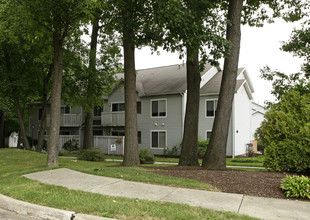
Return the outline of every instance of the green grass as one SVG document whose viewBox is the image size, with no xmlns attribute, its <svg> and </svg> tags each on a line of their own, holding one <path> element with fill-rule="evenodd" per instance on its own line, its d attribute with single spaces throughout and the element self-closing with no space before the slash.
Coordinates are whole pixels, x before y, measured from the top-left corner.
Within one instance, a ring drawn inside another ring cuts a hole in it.
<svg viewBox="0 0 310 220">
<path fill-rule="evenodd" d="M 238 166 L 255 167 L 263 167 L 264 156 L 258 156 L 260 157 L 244 158 L 227 158 L 226 160 L 226 164 L 230 166 Z"/>
<path fill-rule="evenodd" d="M 23 174 L 46 170 L 46 155 L 28 151 L 12 149 L 0 149 L 0 193 L 10 196 L 14 198 L 42 205 L 74 211 L 80 213 L 90 214 L 121 219 L 254 219 L 249 217 L 227 212 L 220 212 L 186 205 L 176 204 L 165 202 L 154 202 L 142 200 L 107 196 L 74 190 L 69 190 L 63 187 L 50 185 L 45 184 L 22 177 Z M 60 158 L 60 167 L 64 167 L 94 174 L 121 177 L 125 179 L 140 180 L 149 178 L 153 181 L 157 181 L 161 184 L 168 184 L 177 185 L 187 181 L 178 178 L 174 178 L 165 183 L 162 176 L 144 172 L 143 168 L 107 167 L 107 165 L 117 165 L 117 162 L 96 162 L 78 161 L 74 159 L 66 158 Z"/>
<path fill-rule="evenodd" d="M 262 156 L 258 157 L 248 158 L 227 158 L 226 161 L 226 165 L 231 166 L 237 166 L 256 167 L 263 167 L 263 163 L 264 157 Z M 177 163 L 179 162 L 179 158 L 158 157 L 157 157 L 155 159 L 156 162 L 162 162 Z M 202 163 L 202 159 L 199 159 L 199 163 L 201 164 Z M 122 159 L 121 156 L 120 159 Z"/>
</svg>

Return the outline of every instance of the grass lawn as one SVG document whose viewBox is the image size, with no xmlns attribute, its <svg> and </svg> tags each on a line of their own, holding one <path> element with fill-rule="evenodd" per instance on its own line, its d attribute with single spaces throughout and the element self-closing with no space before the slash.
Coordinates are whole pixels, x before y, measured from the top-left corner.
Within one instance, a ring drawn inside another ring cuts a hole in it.
<svg viewBox="0 0 310 220">
<path fill-rule="evenodd" d="M 186 205 L 176 204 L 165 202 L 153 202 L 149 201 L 116 197 L 112 197 L 75 190 L 69 190 L 63 187 L 44 184 L 22 177 L 21 175 L 38 171 L 47 170 L 46 165 L 46 155 L 28 151 L 12 149 L 0 149 L 0 193 L 18 199 L 46 206 L 69 210 L 81 213 L 90 214 L 121 219 L 253 219 L 253 218 L 228 212 L 220 212 Z M 201 183 L 178 178 L 170 178 L 155 174 L 143 172 L 143 168 L 109 167 L 108 166 L 120 164 L 116 162 L 96 162 L 78 161 L 71 158 L 60 158 L 60 167 L 64 167 L 84 172 L 100 175 L 111 176 L 131 180 L 149 182 L 167 185 L 171 185 L 195 188 L 211 188 L 208 184 Z"/>
<path fill-rule="evenodd" d="M 255 167 L 263 167 L 264 156 L 260 156 L 259 157 L 245 158 L 227 158 L 226 161 L 226 165 L 229 166 L 236 166 Z M 157 162 L 178 163 L 179 162 L 179 158 L 160 157 L 156 157 L 155 160 Z M 114 159 L 122 160 L 124 158 L 121 156 L 115 156 Z M 112 159 L 112 157 L 111 155 L 107 155 L 106 158 Z M 201 164 L 202 163 L 202 159 L 199 159 L 199 163 Z"/>
</svg>

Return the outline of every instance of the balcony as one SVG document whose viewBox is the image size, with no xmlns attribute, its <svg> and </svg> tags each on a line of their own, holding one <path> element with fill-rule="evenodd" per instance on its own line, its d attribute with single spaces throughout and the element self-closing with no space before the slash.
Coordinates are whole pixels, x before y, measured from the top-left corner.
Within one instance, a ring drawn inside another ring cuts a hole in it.
<svg viewBox="0 0 310 220">
<path fill-rule="evenodd" d="M 60 119 L 60 126 L 63 127 L 79 127 L 82 123 L 82 115 L 80 114 L 61 114 Z M 47 115 L 47 127 L 50 127 L 50 115 Z"/>
<path fill-rule="evenodd" d="M 72 142 L 73 140 L 77 142 L 76 143 L 80 144 L 80 136 L 78 135 L 59 135 L 59 140 L 58 145 L 59 143 L 58 147 L 60 151 L 62 149 L 64 144 L 69 141 L 71 140 Z M 49 138 L 49 135 L 45 135 L 44 137 L 47 142 Z"/>
<path fill-rule="evenodd" d="M 116 112 L 102 112 L 101 115 L 101 122 L 102 126 L 125 126 L 125 112 L 123 111 L 120 111 Z"/>
</svg>

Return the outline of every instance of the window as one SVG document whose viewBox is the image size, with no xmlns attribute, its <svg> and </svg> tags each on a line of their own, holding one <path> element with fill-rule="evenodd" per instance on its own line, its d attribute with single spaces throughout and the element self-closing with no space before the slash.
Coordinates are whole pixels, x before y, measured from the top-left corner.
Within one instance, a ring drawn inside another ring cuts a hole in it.
<svg viewBox="0 0 310 220">
<path fill-rule="evenodd" d="M 70 131 L 60 131 L 60 133 L 58 134 L 63 135 L 70 135 Z"/>
<path fill-rule="evenodd" d="M 163 117 L 167 116 L 166 111 L 166 104 L 167 100 L 153 100 L 151 101 L 152 105 L 152 117 Z"/>
<path fill-rule="evenodd" d="M 125 103 L 112 103 L 112 112 L 121 111 L 125 111 Z"/>
<path fill-rule="evenodd" d="M 70 114 L 70 107 L 68 106 L 64 106 L 66 107 L 61 107 L 61 114 Z"/>
<path fill-rule="evenodd" d="M 98 136 L 99 135 L 103 135 L 103 131 L 101 130 L 93 130 L 93 135 Z"/>
<path fill-rule="evenodd" d="M 214 117 L 216 112 L 217 104 L 217 100 L 206 100 L 206 117 Z"/>
<path fill-rule="evenodd" d="M 101 120 L 93 120 L 93 125 L 101 125 Z"/>
<path fill-rule="evenodd" d="M 125 136 L 125 132 L 123 131 L 112 131 L 111 134 L 113 136 Z"/>
<path fill-rule="evenodd" d="M 154 148 L 165 148 L 166 146 L 166 131 L 151 131 L 151 147 Z"/>
<path fill-rule="evenodd" d="M 138 131 L 138 144 L 141 144 L 142 142 L 142 135 L 141 131 Z"/>
<path fill-rule="evenodd" d="M 137 114 L 141 114 L 142 110 L 141 102 L 139 102 L 141 101 L 137 102 Z"/>
<path fill-rule="evenodd" d="M 206 139 L 210 139 L 211 137 L 212 131 L 206 131 Z"/>
<path fill-rule="evenodd" d="M 97 106 L 95 107 L 94 108 L 94 116 L 101 116 L 101 113 L 103 109 L 101 106 Z"/>
<path fill-rule="evenodd" d="M 42 118 L 43 113 L 43 109 L 41 108 L 40 108 L 38 113 L 39 117 L 39 120 L 43 119 Z"/>
</svg>

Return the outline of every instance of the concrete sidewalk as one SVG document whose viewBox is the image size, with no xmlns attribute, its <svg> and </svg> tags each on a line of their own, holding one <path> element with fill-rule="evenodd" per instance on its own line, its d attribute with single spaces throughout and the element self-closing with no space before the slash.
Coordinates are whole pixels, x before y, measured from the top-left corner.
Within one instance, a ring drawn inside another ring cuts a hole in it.
<svg viewBox="0 0 310 220">
<path fill-rule="evenodd" d="M 64 168 L 50 170 L 24 175 L 25 177 L 48 184 L 63 186 L 70 189 L 79 190 L 111 196 L 117 196 L 129 198 L 135 198 L 149 200 L 187 204 L 191 206 L 197 206 L 222 211 L 229 211 L 247 215 L 264 219 L 298 219 L 302 220 L 310 219 L 310 202 L 254 197 L 239 194 L 225 193 L 200 190 L 187 189 L 181 188 L 164 186 L 127 181 L 120 179 L 91 175 Z"/>
</svg>

